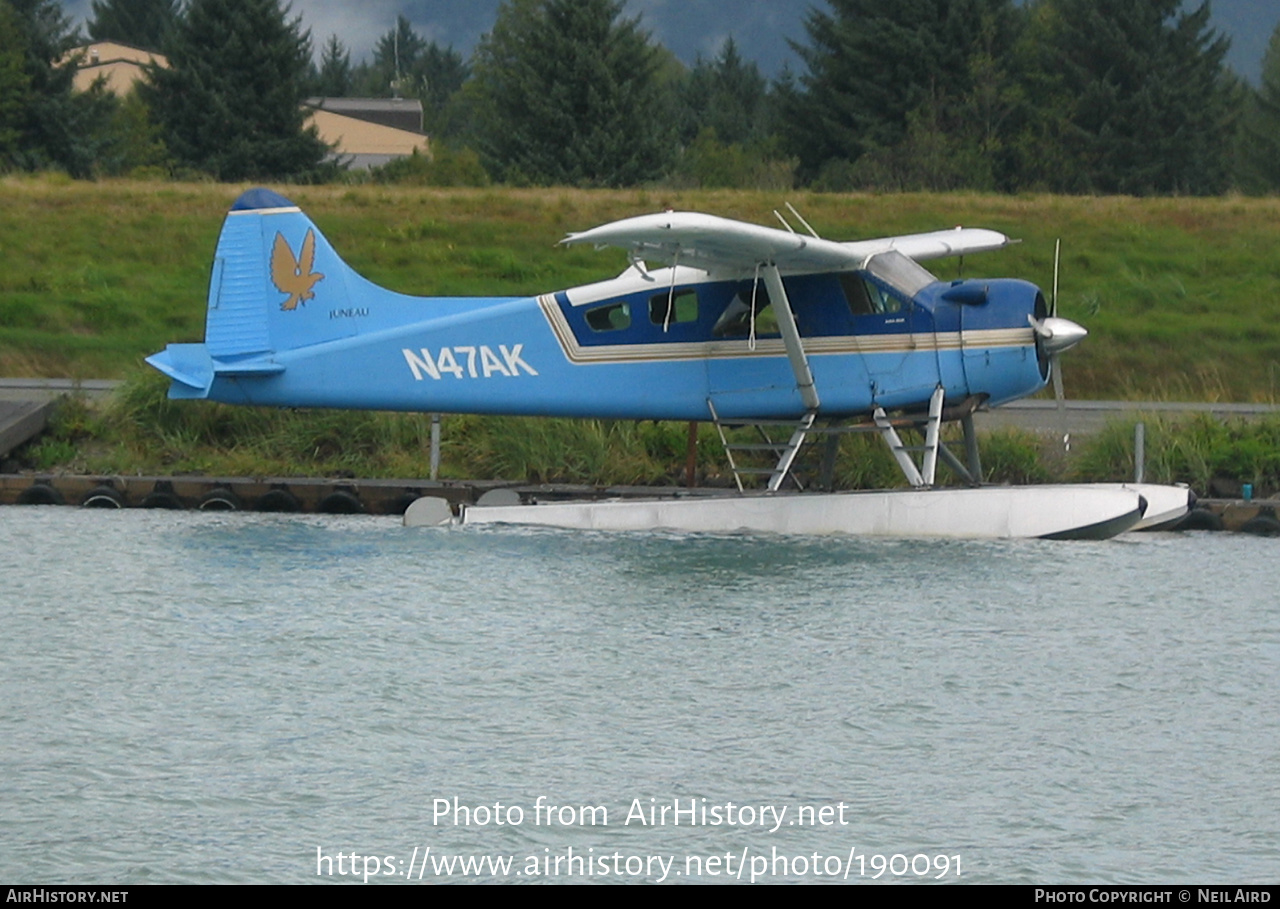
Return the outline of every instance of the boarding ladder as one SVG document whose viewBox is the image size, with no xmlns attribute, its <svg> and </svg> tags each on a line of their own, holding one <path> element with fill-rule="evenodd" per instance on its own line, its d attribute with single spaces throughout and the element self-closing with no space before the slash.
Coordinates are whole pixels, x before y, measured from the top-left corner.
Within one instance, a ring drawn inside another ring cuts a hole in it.
<svg viewBox="0 0 1280 909">
<path fill-rule="evenodd" d="M 944 389 L 939 385 L 931 395 L 927 417 L 923 422 L 924 444 L 914 446 L 904 444 L 881 406 L 877 406 L 872 415 L 873 423 L 888 445 L 892 454 L 912 487 L 932 486 L 935 482 L 936 470 L 940 447 L 940 434 L 944 396 Z M 913 457 L 913 453 L 921 453 L 921 464 L 917 466 Z"/>
<path fill-rule="evenodd" d="M 799 420 L 765 419 L 733 419 L 726 422 L 721 420 L 709 398 L 708 405 L 738 489 L 744 491 L 744 479 L 768 476 L 767 489 L 772 492 L 779 490 L 789 475 L 797 488 L 804 489 L 801 481 L 790 473 L 797 456 L 813 429 L 816 413 L 808 411 Z M 731 441 L 726 433 L 726 427 L 749 426 L 757 430 L 760 441 L 750 442 Z M 744 456 L 770 454 L 776 455 L 776 463 L 770 467 L 750 466 L 743 462 Z M 785 430 L 786 439 L 775 439 L 770 433 Z"/>
</svg>

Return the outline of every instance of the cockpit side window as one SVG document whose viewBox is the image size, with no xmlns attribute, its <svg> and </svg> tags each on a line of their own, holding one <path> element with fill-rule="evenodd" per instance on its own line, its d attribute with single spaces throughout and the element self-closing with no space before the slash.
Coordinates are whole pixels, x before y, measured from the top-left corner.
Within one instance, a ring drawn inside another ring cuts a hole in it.
<svg viewBox="0 0 1280 909">
<path fill-rule="evenodd" d="M 840 283 L 852 315 L 859 316 L 900 312 L 903 306 L 903 300 L 867 277 L 862 271 L 854 273 L 841 273 Z"/>
</svg>

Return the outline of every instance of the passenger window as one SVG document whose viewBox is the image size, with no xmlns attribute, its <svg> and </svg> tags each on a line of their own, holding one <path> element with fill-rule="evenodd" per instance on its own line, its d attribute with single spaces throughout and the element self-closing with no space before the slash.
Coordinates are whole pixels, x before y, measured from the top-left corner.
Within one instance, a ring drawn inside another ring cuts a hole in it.
<svg viewBox="0 0 1280 909">
<path fill-rule="evenodd" d="M 649 313 L 651 322 L 656 325 L 687 323 L 696 322 L 698 317 L 698 304 L 696 292 L 692 290 L 683 290 L 674 294 L 674 300 L 669 292 L 651 297 L 649 301 Z"/>
<path fill-rule="evenodd" d="M 752 282 L 747 282 L 732 299 L 713 327 L 712 331 L 713 337 L 748 337 L 751 331 L 751 312 Z M 761 284 L 755 287 L 755 335 L 778 334 L 777 318 L 771 307 L 771 303 L 766 288 Z"/>
<path fill-rule="evenodd" d="M 586 311 L 585 318 L 588 325 L 594 331 L 601 332 L 621 330 L 631 326 L 631 317 L 629 303 L 622 302 L 596 307 Z"/>
</svg>

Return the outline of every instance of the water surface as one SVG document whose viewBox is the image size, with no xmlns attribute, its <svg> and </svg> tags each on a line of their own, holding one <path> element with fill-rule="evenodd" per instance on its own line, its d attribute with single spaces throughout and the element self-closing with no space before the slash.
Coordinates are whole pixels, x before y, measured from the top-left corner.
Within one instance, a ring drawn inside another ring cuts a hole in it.
<svg viewBox="0 0 1280 909">
<path fill-rule="evenodd" d="M 579 856 L 558 878 L 659 879 L 668 860 L 667 879 L 721 880 L 760 858 L 775 862 L 759 880 L 871 876 L 873 856 L 959 857 L 961 880 L 984 882 L 1273 882 L 1280 863 L 1280 719 L 1280 617 L 1274 596 L 1277 541 L 1236 535 L 1132 535 L 1104 543 L 899 541 L 471 528 L 404 530 L 395 519 L 0 508 L 0 622 L 0 879 L 38 883 L 315 882 L 318 854 L 339 880 L 337 855 L 378 856 L 377 880 L 402 883 L 424 855 L 510 857 L 509 880 L 529 880 L 528 862 Z M 722 823 L 643 824 L 629 811 L 667 806 L 719 809 Z M 496 804 L 523 810 L 523 823 L 496 824 Z M 490 814 L 434 812 L 451 800 Z M 628 874 L 627 858 L 651 858 L 643 872 Z M 574 809 L 551 818 L 536 806 Z"/>
</svg>

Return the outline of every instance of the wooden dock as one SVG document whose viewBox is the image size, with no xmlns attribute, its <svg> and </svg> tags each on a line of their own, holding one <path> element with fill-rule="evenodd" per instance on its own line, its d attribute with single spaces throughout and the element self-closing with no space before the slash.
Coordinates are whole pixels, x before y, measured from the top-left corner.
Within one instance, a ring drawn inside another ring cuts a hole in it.
<svg viewBox="0 0 1280 909">
<path fill-rule="evenodd" d="M 526 502 L 664 496 L 703 496 L 732 494 L 728 489 L 697 489 L 618 486 L 603 487 L 571 484 L 515 484 L 502 480 L 438 481 L 408 479 L 194 477 L 190 476 L 94 476 L 39 474 L 0 474 L 0 505 L 49 504 L 109 508 L 155 508 L 339 514 L 401 514 L 414 499 L 424 496 L 442 497 L 453 504 L 473 504 L 491 490 L 509 489 Z"/>
</svg>

